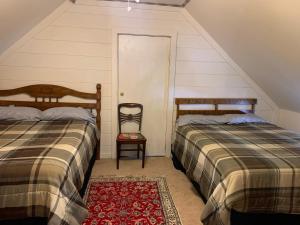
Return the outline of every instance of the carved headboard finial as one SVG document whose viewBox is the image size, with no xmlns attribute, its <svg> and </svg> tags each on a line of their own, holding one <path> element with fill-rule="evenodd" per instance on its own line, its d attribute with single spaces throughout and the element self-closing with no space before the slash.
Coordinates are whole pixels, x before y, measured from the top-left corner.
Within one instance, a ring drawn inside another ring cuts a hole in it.
<svg viewBox="0 0 300 225">
<path fill-rule="evenodd" d="M 97 84 L 96 86 L 97 90 L 101 90 L 101 86 L 102 88 L 101 84 Z"/>
</svg>

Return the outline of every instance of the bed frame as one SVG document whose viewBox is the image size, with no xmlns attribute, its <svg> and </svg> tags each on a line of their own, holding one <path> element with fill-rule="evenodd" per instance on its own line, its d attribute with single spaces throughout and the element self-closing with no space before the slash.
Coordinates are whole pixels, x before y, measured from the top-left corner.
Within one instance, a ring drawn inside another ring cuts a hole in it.
<svg viewBox="0 0 300 225">
<path fill-rule="evenodd" d="M 177 107 L 176 119 L 183 115 L 193 114 L 210 115 L 216 115 L 233 114 L 237 114 L 254 113 L 255 111 L 255 106 L 257 103 L 257 99 L 253 98 L 200 98 L 175 98 L 175 103 Z M 182 109 L 179 107 L 182 105 L 212 105 L 214 108 L 214 110 L 202 110 L 196 109 L 198 110 Z M 247 110 L 234 110 L 220 109 L 220 105 L 239 105 L 249 106 L 251 107 Z"/>
<path fill-rule="evenodd" d="M 89 93 L 77 91 L 72 89 L 60 86 L 47 84 L 39 84 L 35 85 L 26 86 L 14 89 L 0 90 L 0 97 L 6 97 L 19 95 L 24 94 L 34 99 L 32 101 L 28 100 L 26 101 L 4 100 L 0 100 L 0 106 L 6 106 L 13 105 L 18 106 L 33 107 L 41 110 L 45 110 L 50 108 L 59 107 L 80 107 L 91 110 L 91 111 L 96 110 L 96 118 L 97 128 L 101 131 L 101 84 L 96 84 L 96 93 Z M 26 218 L 24 219 L 0 221 L 1 225 L 42 225 L 47 224 L 47 218 Z M 91 175 L 92 169 L 96 159 L 100 159 L 100 143 L 97 143 L 94 153 L 85 176 L 84 182 L 82 187 L 79 191 L 80 195 L 83 196 L 87 187 L 89 179 Z M 62 98 L 67 96 L 75 97 L 77 98 L 87 100 L 93 100 L 93 103 L 81 102 L 65 102 L 61 101 Z"/>
<path fill-rule="evenodd" d="M 255 106 L 257 103 L 257 99 L 253 98 L 188 98 L 176 98 L 175 101 L 176 107 L 177 105 L 176 119 L 183 115 L 197 114 L 204 115 L 215 115 L 236 114 L 255 113 Z M 264 225 L 268 224 L 277 225 L 287 224 L 292 225 L 300 225 L 300 215 L 292 214 L 277 214 L 255 213 L 241 213 L 233 210 L 231 214 L 231 224 L 234 225 Z M 212 105 L 214 109 L 212 110 L 200 110 L 181 109 L 181 105 Z M 235 110 L 220 109 L 220 105 L 231 105 L 236 106 L 240 105 L 249 106 L 249 109 L 245 110 L 241 110 L 233 109 Z M 172 152 L 172 156 L 173 163 L 175 168 L 185 173 L 185 170 L 180 161 L 176 157 Z M 197 183 L 192 181 L 199 194 L 205 203 L 207 201 L 200 191 L 199 185 Z"/>
<path fill-rule="evenodd" d="M 59 107 L 80 107 L 96 111 L 96 119 L 97 127 L 100 132 L 101 128 L 101 84 L 96 84 L 96 93 L 89 93 L 77 91 L 72 89 L 60 86 L 47 84 L 38 84 L 34 85 L 26 86 L 14 89 L 0 90 L 0 97 L 4 97 L 13 96 L 24 94 L 30 96 L 34 100 L 28 101 L 0 100 L 0 106 L 7 106 L 11 105 L 20 106 L 33 107 L 41 110 L 45 110 L 50 108 Z M 94 100 L 94 103 L 78 102 L 60 102 L 61 99 L 67 96 L 76 97 L 76 98 L 88 100 Z M 98 143 L 97 148 L 97 159 L 100 159 L 100 146 Z"/>
</svg>

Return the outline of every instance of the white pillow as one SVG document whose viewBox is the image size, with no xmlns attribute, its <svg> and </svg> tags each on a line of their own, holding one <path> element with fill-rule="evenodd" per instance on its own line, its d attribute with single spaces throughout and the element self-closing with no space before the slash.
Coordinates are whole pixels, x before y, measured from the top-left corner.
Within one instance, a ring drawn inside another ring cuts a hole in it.
<svg viewBox="0 0 300 225">
<path fill-rule="evenodd" d="M 229 122 L 227 123 L 230 124 L 234 124 L 251 123 L 266 123 L 266 121 L 262 118 L 254 114 L 241 114 L 237 115 L 231 118 Z"/>
<path fill-rule="evenodd" d="M 177 125 L 180 126 L 182 126 L 188 124 L 225 124 L 229 122 L 231 118 L 231 116 L 227 114 L 228 115 L 184 115 L 179 117 L 177 121 Z"/>
<path fill-rule="evenodd" d="M 224 115 L 186 115 L 180 116 L 178 120 L 177 119 L 177 124 L 178 126 L 182 126 L 188 124 L 232 124 L 253 123 L 266 123 L 266 121 L 258 116 L 254 114 L 226 114 Z"/>
<path fill-rule="evenodd" d="M 19 121 L 17 120 L 26 121 L 39 121 L 41 118 L 41 111 L 38 109 L 30 107 L 25 107 L 7 106 L 3 106 L 5 107 L 0 107 L 0 120 L 14 120 Z"/>
<path fill-rule="evenodd" d="M 46 110 L 42 112 L 41 119 L 42 120 L 48 121 L 59 120 L 82 120 L 90 122 L 95 124 L 95 120 L 94 116 L 91 112 L 86 109 L 78 107 L 54 107 L 56 108 L 51 108 Z"/>
</svg>

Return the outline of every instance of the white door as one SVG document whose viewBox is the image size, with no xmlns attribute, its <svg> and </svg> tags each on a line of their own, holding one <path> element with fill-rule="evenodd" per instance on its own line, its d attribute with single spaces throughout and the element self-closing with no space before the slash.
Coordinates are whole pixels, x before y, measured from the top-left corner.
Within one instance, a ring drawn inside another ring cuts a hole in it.
<svg viewBox="0 0 300 225">
<path fill-rule="evenodd" d="M 144 108 L 142 128 L 142 132 L 147 139 L 147 144 L 146 149 L 147 155 L 154 156 L 164 156 L 166 151 L 166 132 L 167 110 L 168 88 L 170 61 L 170 38 L 166 37 L 125 35 L 119 35 L 118 52 L 118 63 L 119 85 L 118 87 L 119 103 L 129 102 L 142 104 Z"/>
</svg>

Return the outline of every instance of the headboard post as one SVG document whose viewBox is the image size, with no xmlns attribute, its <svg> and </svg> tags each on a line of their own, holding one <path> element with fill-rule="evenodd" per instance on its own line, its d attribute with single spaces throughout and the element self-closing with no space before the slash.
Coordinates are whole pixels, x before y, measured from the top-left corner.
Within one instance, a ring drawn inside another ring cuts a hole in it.
<svg viewBox="0 0 300 225">
<path fill-rule="evenodd" d="M 96 96 L 96 102 L 97 100 L 96 106 L 97 114 L 96 118 L 97 126 L 100 132 L 101 128 L 101 114 L 100 116 L 101 108 L 101 84 L 97 84 L 96 87 L 97 91 Z"/>
<path fill-rule="evenodd" d="M 219 110 L 218 109 L 218 104 L 215 104 L 215 111 Z"/>
<path fill-rule="evenodd" d="M 176 103 L 176 108 L 177 106 L 176 113 L 176 119 L 180 118 L 179 117 L 179 113 L 178 113 L 180 109 L 180 105 Z"/>
<path fill-rule="evenodd" d="M 102 88 L 101 84 L 97 84 L 96 87 L 97 90 L 96 95 L 96 110 L 97 112 L 96 119 L 97 126 L 98 128 L 101 135 L 101 88 Z M 99 141 L 97 144 L 97 152 L 96 159 L 99 160 L 100 160 L 100 147 L 101 145 Z"/>
<path fill-rule="evenodd" d="M 252 104 L 251 109 L 253 114 L 255 111 L 255 104 Z"/>
</svg>

